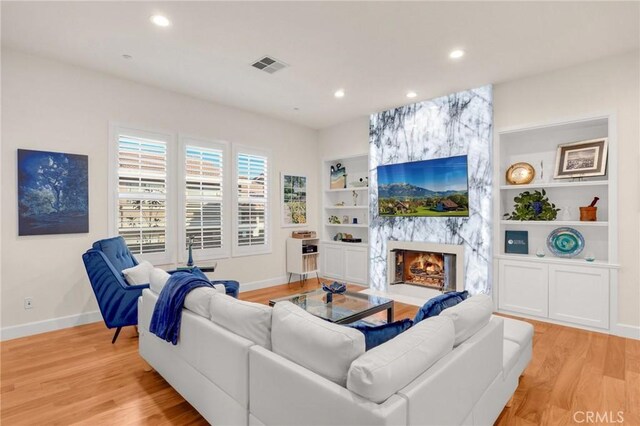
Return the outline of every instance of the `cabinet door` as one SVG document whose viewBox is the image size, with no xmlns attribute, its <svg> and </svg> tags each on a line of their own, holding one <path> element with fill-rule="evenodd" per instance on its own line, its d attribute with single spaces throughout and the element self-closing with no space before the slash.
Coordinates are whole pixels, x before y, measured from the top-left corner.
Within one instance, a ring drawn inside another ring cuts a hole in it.
<svg viewBox="0 0 640 426">
<path fill-rule="evenodd" d="M 600 268 L 573 266 L 551 265 L 549 269 L 549 318 L 595 327 L 604 328 L 609 328 L 609 270 Z"/>
<path fill-rule="evenodd" d="M 323 274 L 324 276 L 336 279 L 344 279 L 344 262 L 343 264 L 344 252 L 343 247 L 336 245 L 325 245 L 323 247 L 323 251 L 320 256 L 323 260 Z"/>
<path fill-rule="evenodd" d="M 504 310 L 542 317 L 547 317 L 548 313 L 548 266 L 544 264 L 538 264 L 530 262 L 506 260 L 499 260 L 499 309 Z"/>
<path fill-rule="evenodd" d="M 344 247 L 344 279 L 349 282 L 364 284 L 368 284 L 368 252 L 366 248 L 356 248 Z"/>
</svg>

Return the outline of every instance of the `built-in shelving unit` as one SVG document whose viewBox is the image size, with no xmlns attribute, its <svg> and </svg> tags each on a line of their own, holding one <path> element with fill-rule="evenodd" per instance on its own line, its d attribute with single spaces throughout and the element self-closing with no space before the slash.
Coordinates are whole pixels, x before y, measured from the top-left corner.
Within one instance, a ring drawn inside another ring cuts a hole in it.
<svg viewBox="0 0 640 426">
<path fill-rule="evenodd" d="M 592 221 L 588 222 L 582 221 L 565 221 L 561 220 L 547 221 L 525 221 L 505 220 L 501 220 L 500 224 L 504 226 L 515 226 L 519 225 L 534 226 L 546 226 L 555 228 L 568 226 L 569 227 L 608 227 L 608 221 Z"/>
<path fill-rule="evenodd" d="M 494 143 L 494 278 L 496 282 L 493 291 L 498 311 L 537 318 L 595 330 L 608 330 L 615 320 L 617 271 L 617 187 L 615 124 L 611 116 L 598 116 L 581 119 L 498 131 Z M 574 180 L 554 179 L 557 145 L 604 137 L 608 138 L 609 147 L 607 175 Z M 544 189 L 550 201 L 561 209 L 555 221 L 516 221 L 504 219 L 504 213 L 512 213 L 515 197 L 522 192 Z M 573 258 L 556 257 L 546 246 L 547 236 L 558 227 L 573 227 L 585 237 L 585 247 L 581 254 Z M 527 162 L 536 169 L 536 177 L 531 183 L 523 185 L 511 185 L 506 182 L 506 170 L 516 162 Z M 513 254 L 505 252 L 505 234 L 506 230 L 520 230 L 528 232 L 529 254 Z M 579 207 L 588 205 L 595 196 L 599 197 L 597 221 L 580 221 Z M 540 249 L 546 254 L 542 258 L 535 255 Z M 586 255 L 594 256 L 592 263 L 585 260 Z"/>
<path fill-rule="evenodd" d="M 321 272 L 324 277 L 360 284 L 367 284 L 368 268 L 368 199 L 368 186 L 362 186 L 360 179 L 368 180 L 368 154 L 363 154 L 355 156 L 326 159 L 321 162 L 323 183 L 322 188 L 322 222 L 321 236 L 323 250 L 321 266 Z M 340 163 L 346 170 L 346 188 L 330 188 L 330 169 Z M 336 239 L 338 234 L 349 234 L 354 238 L 362 239 L 359 243 L 344 242 Z M 338 224 L 329 222 L 330 216 L 336 216 L 342 222 Z M 353 223 L 355 218 L 357 223 Z"/>
</svg>

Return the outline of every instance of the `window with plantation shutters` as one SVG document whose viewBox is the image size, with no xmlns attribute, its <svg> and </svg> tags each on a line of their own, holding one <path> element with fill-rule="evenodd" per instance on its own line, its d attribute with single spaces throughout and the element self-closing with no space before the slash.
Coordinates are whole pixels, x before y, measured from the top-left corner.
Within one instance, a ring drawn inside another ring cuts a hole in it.
<svg viewBox="0 0 640 426">
<path fill-rule="evenodd" d="M 165 141 L 150 139 L 128 135 L 124 133 L 118 136 L 118 152 L 117 156 L 118 186 L 117 226 L 118 232 L 125 240 L 131 252 L 135 254 L 142 254 L 165 253 L 167 248 L 167 145 Z"/>
<path fill-rule="evenodd" d="M 226 220 L 224 216 L 225 208 L 225 172 L 225 156 L 226 149 L 225 145 L 187 139 L 183 139 L 184 171 L 184 240 L 183 250 L 187 250 L 191 241 L 195 258 L 204 258 L 208 255 L 216 255 L 224 253 L 225 247 L 225 230 Z"/>
<path fill-rule="evenodd" d="M 269 159 L 266 153 L 255 150 L 239 148 L 235 151 L 236 181 L 235 191 L 234 240 L 234 248 L 235 254 L 256 254 L 270 251 L 269 203 L 268 199 L 269 193 Z"/>
</svg>

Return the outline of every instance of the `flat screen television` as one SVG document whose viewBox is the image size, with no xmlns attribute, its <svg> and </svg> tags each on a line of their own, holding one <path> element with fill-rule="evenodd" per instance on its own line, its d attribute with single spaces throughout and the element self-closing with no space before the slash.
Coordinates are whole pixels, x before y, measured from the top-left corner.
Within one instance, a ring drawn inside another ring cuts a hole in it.
<svg viewBox="0 0 640 426">
<path fill-rule="evenodd" d="M 469 212 L 467 155 L 380 166 L 377 168 L 378 194 L 378 211 L 380 216 L 401 217 L 469 217 Z"/>
</svg>

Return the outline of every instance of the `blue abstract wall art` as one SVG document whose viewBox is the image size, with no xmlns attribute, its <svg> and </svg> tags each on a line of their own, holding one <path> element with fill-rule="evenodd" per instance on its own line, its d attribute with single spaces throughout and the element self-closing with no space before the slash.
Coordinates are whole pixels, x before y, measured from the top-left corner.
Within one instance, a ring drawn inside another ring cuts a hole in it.
<svg viewBox="0 0 640 426">
<path fill-rule="evenodd" d="M 18 188 L 19 236 L 54 234 L 88 233 L 88 156 L 44 151 L 26 150 L 18 149 Z"/>
</svg>

